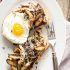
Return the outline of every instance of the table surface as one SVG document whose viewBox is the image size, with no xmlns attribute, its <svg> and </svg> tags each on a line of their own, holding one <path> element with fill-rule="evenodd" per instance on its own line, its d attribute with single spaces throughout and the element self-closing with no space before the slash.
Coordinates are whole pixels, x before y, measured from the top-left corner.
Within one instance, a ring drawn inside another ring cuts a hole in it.
<svg viewBox="0 0 70 70">
<path fill-rule="evenodd" d="M 70 0 L 57 0 L 57 1 L 59 4 L 63 12 L 66 19 L 70 21 Z"/>
</svg>

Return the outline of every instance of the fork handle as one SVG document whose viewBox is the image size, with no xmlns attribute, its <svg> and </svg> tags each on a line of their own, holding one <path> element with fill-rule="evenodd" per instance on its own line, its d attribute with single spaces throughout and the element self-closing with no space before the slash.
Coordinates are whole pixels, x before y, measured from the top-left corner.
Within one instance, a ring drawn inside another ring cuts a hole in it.
<svg viewBox="0 0 70 70">
<path fill-rule="evenodd" d="M 57 58 L 55 54 L 56 53 L 52 53 L 53 60 L 53 64 L 54 70 L 58 70 L 58 65 Z"/>
</svg>

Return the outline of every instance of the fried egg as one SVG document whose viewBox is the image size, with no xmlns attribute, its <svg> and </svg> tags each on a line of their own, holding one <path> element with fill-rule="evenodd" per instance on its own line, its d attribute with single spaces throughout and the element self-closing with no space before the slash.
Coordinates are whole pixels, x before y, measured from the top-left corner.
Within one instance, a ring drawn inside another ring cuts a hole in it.
<svg viewBox="0 0 70 70">
<path fill-rule="evenodd" d="M 26 14 L 24 13 L 14 12 L 13 14 L 13 12 L 9 14 L 5 19 L 3 24 L 2 31 L 3 36 L 7 38 L 7 39 L 13 43 L 18 44 L 24 44 L 25 41 L 26 43 L 29 33 L 29 21 Z"/>
</svg>

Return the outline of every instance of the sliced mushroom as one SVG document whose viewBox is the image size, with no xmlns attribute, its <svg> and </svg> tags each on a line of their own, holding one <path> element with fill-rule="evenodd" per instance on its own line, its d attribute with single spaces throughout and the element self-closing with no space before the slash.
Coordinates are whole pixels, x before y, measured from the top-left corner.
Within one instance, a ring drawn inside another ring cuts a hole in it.
<svg viewBox="0 0 70 70">
<path fill-rule="evenodd" d="M 21 48 L 20 54 L 23 58 L 24 60 L 25 57 L 25 53 L 26 55 L 25 50 L 22 46 L 23 45 L 19 45 L 20 50 Z"/>
<path fill-rule="evenodd" d="M 47 21 L 46 16 L 44 16 L 43 23 L 47 24 Z"/>
<path fill-rule="evenodd" d="M 13 50 L 14 53 L 18 53 L 19 54 L 21 50 L 19 49 L 21 48 L 17 47 Z"/>
<path fill-rule="evenodd" d="M 18 62 L 19 65 L 24 65 L 24 60 L 20 59 Z"/>
<path fill-rule="evenodd" d="M 43 17 L 42 13 L 40 13 L 36 15 L 35 21 L 38 20 L 42 15 Z"/>
<path fill-rule="evenodd" d="M 21 70 L 31 70 L 29 69 L 32 62 L 29 62 L 25 64 L 26 65 L 22 67 Z"/>
<path fill-rule="evenodd" d="M 17 67 L 13 66 L 11 66 L 11 70 L 18 70 Z"/>
<path fill-rule="evenodd" d="M 25 10 L 25 11 L 29 16 L 30 21 L 32 21 L 32 23 L 35 19 L 35 18 L 32 13 L 28 10 Z"/>
<path fill-rule="evenodd" d="M 35 22 L 35 26 L 37 26 L 41 25 L 43 20 L 42 16 L 40 16 L 40 18 L 36 21 Z"/>
<path fill-rule="evenodd" d="M 9 65 L 14 66 L 16 67 L 17 65 L 17 61 L 12 60 L 8 59 L 6 60 Z"/>
<path fill-rule="evenodd" d="M 34 48 L 36 49 L 35 50 L 39 51 L 43 51 L 45 48 L 46 47 L 39 46 Z"/>
<path fill-rule="evenodd" d="M 16 60 L 20 59 L 20 55 L 18 54 L 10 54 L 7 56 L 11 59 Z"/>
<path fill-rule="evenodd" d="M 29 6 L 27 5 L 22 5 L 21 8 L 29 8 Z"/>
</svg>

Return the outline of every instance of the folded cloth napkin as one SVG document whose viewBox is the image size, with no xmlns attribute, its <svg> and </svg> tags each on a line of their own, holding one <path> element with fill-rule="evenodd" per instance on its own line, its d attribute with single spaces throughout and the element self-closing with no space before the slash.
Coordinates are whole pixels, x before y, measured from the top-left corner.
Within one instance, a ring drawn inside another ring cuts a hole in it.
<svg viewBox="0 0 70 70">
<path fill-rule="evenodd" d="M 67 23 L 66 26 L 66 46 L 65 50 L 61 64 L 59 66 L 59 70 L 70 70 L 70 23 Z"/>
<path fill-rule="evenodd" d="M 0 0 L 1 3 L 2 0 Z"/>
</svg>

